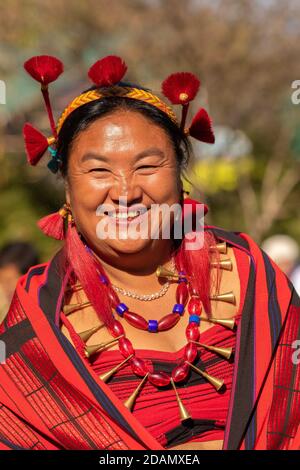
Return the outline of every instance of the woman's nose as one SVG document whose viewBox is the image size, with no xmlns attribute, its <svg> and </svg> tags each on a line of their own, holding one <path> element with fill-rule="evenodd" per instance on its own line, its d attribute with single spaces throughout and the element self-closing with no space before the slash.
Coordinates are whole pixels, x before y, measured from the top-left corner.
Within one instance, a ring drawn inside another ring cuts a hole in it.
<svg viewBox="0 0 300 470">
<path fill-rule="evenodd" d="M 129 176 L 127 177 L 119 178 L 112 187 L 110 191 L 110 198 L 116 203 L 122 201 L 121 203 L 123 206 L 126 199 L 128 206 L 135 202 L 139 202 L 142 200 L 143 192 L 142 188 L 137 182 L 133 176 Z"/>
</svg>

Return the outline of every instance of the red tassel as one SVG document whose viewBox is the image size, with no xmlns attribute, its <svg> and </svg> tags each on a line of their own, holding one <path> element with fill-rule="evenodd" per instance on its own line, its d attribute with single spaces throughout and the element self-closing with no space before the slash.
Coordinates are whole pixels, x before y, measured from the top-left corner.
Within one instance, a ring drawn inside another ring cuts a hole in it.
<svg viewBox="0 0 300 470">
<path fill-rule="evenodd" d="M 181 266 L 190 278 L 190 287 L 197 292 L 203 304 L 204 309 L 207 313 L 211 313 L 211 305 L 209 297 L 212 285 L 212 280 L 210 274 L 210 261 L 211 255 L 208 248 L 215 243 L 215 239 L 211 233 L 205 230 L 204 235 L 204 244 L 202 248 L 194 250 L 187 249 L 188 244 L 193 240 L 184 238 L 177 256 L 176 265 Z"/>
<path fill-rule="evenodd" d="M 61 216 L 61 210 L 57 212 L 46 216 L 41 219 L 37 223 L 39 227 L 43 232 L 46 235 L 57 240 L 63 240 L 64 238 L 64 218 L 62 214 Z"/>
<path fill-rule="evenodd" d="M 35 56 L 29 59 L 24 63 L 24 67 L 28 74 L 44 86 L 46 86 L 50 83 L 56 80 L 63 71 L 63 65 L 61 61 L 55 57 L 46 55 L 41 55 L 39 56 Z"/>
<path fill-rule="evenodd" d="M 96 85 L 100 87 L 111 86 L 116 84 L 121 81 L 127 70 L 127 67 L 124 61 L 118 56 L 111 55 L 103 58 L 99 60 L 94 64 L 90 68 L 88 72 L 89 77 Z"/>
<path fill-rule="evenodd" d="M 88 298 L 92 304 L 100 320 L 104 322 L 108 327 L 112 325 L 114 318 L 107 293 L 107 287 L 102 284 L 99 279 L 99 274 L 105 275 L 105 273 L 100 262 L 96 265 L 94 260 L 85 248 L 83 243 L 77 231 L 76 226 L 69 222 L 66 236 L 65 251 L 67 260 L 72 269 L 83 288 Z"/>
<path fill-rule="evenodd" d="M 193 215 L 197 215 L 197 207 L 199 212 L 199 207 L 201 206 L 203 207 L 204 215 L 206 215 L 208 211 L 208 207 L 206 204 L 202 203 L 190 198 L 186 198 L 183 200 L 182 211 L 182 220 L 189 217 L 193 217 Z"/>
<path fill-rule="evenodd" d="M 178 72 L 180 73 L 175 73 L 166 78 L 162 84 L 162 91 L 165 96 L 170 100 L 172 104 L 180 104 L 185 105 L 194 99 L 198 92 L 200 85 L 200 81 L 194 74 L 187 72 Z"/>
<path fill-rule="evenodd" d="M 39 56 L 35 56 L 28 60 L 24 63 L 24 67 L 30 76 L 36 80 L 41 84 L 41 89 L 45 103 L 46 108 L 48 115 L 52 132 L 55 138 L 57 138 L 57 133 L 53 113 L 50 102 L 48 88 L 48 84 L 56 80 L 63 71 L 63 65 L 61 61 L 55 57 L 46 55 Z"/>
<path fill-rule="evenodd" d="M 215 141 L 215 137 L 212 128 L 212 123 L 210 118 L 208 114 L 205 109 L 201 108 L 193 119 L 191 125 L 189 129 L 189 135 L 195 138 L 200 141 L 207 143 L 213 144 Z"/>
<path fill-rule="evenodd" d="M 48 147 L 52 142 L 53 138 L 48 139 L 38 130 L 28 123 L 26 123 L 23 128 L 23 136 L 24 136 L 27 159 L 30 165 L 36 165 L 46 151 Z"/>
</svg>

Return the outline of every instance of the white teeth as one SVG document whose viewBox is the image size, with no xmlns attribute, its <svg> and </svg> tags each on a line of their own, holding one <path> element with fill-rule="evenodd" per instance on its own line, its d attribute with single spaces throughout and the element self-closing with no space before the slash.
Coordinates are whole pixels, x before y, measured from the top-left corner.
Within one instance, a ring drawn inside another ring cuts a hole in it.
<svg viewBox="0 0 300 470">
<path fill-rule="evenodd" d="M 115 218 L 119 219 L 123 219 L 132 218 L 137 216 L 141 213 L 138 211 L 134 211 L 136 212 L 131 212 L 125 213 L 127 212 L 121 213 L 110 213 L 109 216 Z"/>
<path fill-rule="evenodd" d="M 120 212 L 106 212 L 106 216 L 107 215 L 112 218 L 117 219 L 123 219 L 134 218 L 138 216 L 147 212 L 147 208 L 143 209 L 141 209 L 136 211 Z"/>
</svg>

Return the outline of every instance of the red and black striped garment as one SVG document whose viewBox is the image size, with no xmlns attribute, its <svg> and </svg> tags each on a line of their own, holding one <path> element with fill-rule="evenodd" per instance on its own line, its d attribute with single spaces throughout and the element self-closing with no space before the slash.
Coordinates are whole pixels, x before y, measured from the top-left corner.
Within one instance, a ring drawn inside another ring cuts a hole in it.
<svg viewBox="0 0 300 470">
<path fill-rule="evenodd" d="M 200 356 L 194 364 L 200 369 L 205 371 L 212 376 L 224 380 L 224 386 L 217 392 L 207 380 L 192 370 L 187 382 L 176 383 L 176 388 L 183 403 L 192 418 L 181 424 L 177 400 L 172 386 L 157 388 L 147 380 L 134 403 L 133 414 L 164 448 L 188 442 L 200 442 L 218 440 L 223 440 L 233 379 L 234 357 L 228 361 L 208 350 L 202 350 Z M 153 350 L 147 350 L 135 349 L 137 356 L 145 361 L 151 370 L 163 371 L 171 375 L 172 369 L 182 361 L 184 351 L 184 347 L 176 352 L 164 352 Z M 133 393 L 141 380 L 132 373 L 130 365 L 125 364 L 108 382 L 112 392 L 123 402 Z M 201 334 L 201 342 L 210 346 L 229 348 L 235 348 L 236 333 L 219 325 L 215 325 Z M 95 356 L 92 365 L 94 372 L 99 375 L 111 369 L 125 359 L 118 350 L 107 350 Z M 240 315 L 236 321 L 239 322 Z"/>
<path fill-rule="evenodd" d="M 188 434 L 184 436 L 174 421 L 169 429 L 152 433 L 140 418 L 125 407 L 111 384 L 106 384 L 98 378 L 98 369 L 94 369 L 82 359 L 60 329 L 60 315 L 68 274 L 60 271 L 61 251 L 50 262 L 33 268 L 19 280 L 9 313 L 0 328 L 0 339 L 6 348 L 6 362 L 0 365 L 0 449 L 80 449 L 84 450 L 97 449 L 115 450 L 138 449 L 162 450 L 172 442 L 194 439 Z M 201 405 L 208 397 L 198 395 L 192 405 L 193 410 L 197 410 L 197 400 L 199 404 L 195 419 L 214 422 L 212 430 L 203 432 L 216 432 L 218 424 L 224 440 L 223 449 L 246 450 L 300 450 L 300 383 L 300 366 L 296 349 L 300 339 L 300 301 L 288 279 L 246 234 L 227 232 L 215 227 L 207 227 L 219 241 L 225 241 L 240 254 L 238 264 L 243 302 L 243 306 L 234 341 L 235 353 L 232 368 L 225 373 L 227 384 L 227 401 L 220 402 L 220 413 L 205 414 Z M 219 366 L 210 355 L 204 365 L 210 371 Z M 201 388 L 207 385 L 198 383 L 191 386 Z"/>
</svg>

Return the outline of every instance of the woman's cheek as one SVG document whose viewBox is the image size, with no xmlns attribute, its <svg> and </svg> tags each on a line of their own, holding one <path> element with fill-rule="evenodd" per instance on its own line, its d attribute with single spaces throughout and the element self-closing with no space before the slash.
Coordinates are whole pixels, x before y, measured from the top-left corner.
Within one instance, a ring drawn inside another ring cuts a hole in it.
<svg viewBox="0 0 300 470">
<path fill-rule="evenodd" d="M 148 179 L 144 183 L 144 190 L 150 195 L 152 200 L 156 202 L 168 202 L 171 200 L 177 199 L 176 196 L 178 190 L 175 176 L 173 171 L 166 171 L 156 175 L 149 176 Z"/>
<path fill-rule="evenodd" d="M 74 182 L 73 201 L 73 206 L 80 208 L 83 208 L 88 211 L 93 210 L 96 212 L 97 207 L 104 202 L 108 191 L 110 186 L 109 182 L 101 181 L 91 177 L 84 180 L 78 180 Z"/>
</svg>

